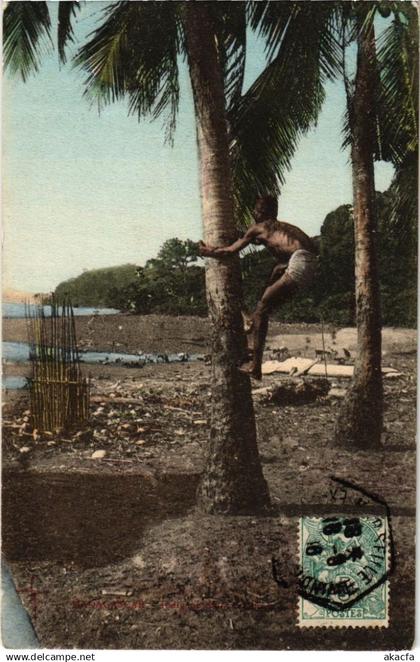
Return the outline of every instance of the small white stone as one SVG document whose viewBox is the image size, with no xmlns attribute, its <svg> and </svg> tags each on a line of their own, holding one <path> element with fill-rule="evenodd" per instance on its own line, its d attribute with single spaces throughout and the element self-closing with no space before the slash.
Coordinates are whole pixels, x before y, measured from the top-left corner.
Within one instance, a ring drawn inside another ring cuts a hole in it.
<svg viewBox="0 0 420 662">
<path fill-rule="evenodd" d="M 30 452 L 30 447 L 24 446 L 19 449 L 20 451 L 20 453 L 24 454 Z"/>
<path fill-rule="evenodd" d="M 91 456 L 91 459 L 101 459 L 105 457 L 106 453 L 106 451 L 104 450 L 97 450 L 96 452 L 95 450 Z"/>
<path fill-rule="evenodd" d="M 146 566 L 146 564 L 141 554 L 137 554 L 139 555 L 135 555 L 132 559 L 133 564 L 137 567 L 141 569 L 145 568 Z"/>
</svg>

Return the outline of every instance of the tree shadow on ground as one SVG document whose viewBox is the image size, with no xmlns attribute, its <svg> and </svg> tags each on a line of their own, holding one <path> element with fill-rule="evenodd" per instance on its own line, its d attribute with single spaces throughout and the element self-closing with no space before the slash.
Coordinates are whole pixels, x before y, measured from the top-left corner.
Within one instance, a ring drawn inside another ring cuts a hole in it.
<svg viewBox="0 0 420 662">
<path fill-rule="evenodd" d="M 132 553 L 138 546 L 146 527 L 170 517 L 184 515 L 195 503 L 199 474 L 163 474 L 158 479 L 139 475 L 103 475 L 88 473 L 57 474 L 52 473 L 44 474 L 9 470 L 3 472 L 3 487 L 2 528 L 3 552 L 9 561 L 71 561 L 86 568 L 100 566 L 119 561 Z"/>
</svg>

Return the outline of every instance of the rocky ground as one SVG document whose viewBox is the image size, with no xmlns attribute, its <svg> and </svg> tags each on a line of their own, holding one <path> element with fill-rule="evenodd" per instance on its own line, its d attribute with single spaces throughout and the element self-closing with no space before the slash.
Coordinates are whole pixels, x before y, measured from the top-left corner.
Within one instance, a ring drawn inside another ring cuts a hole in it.
<svg viewBox="0 0 420 662">
<path fill-rule="evenodd" d="M 268 517 L 206 517 L 196 510 L 195 492 L 206 458 L 209 412 L 209 366 L 201 363 L 149 365 L 139 369 L 92 365 L 91 422 L 82 430 L 59 436 L 32 434 L 26 393 L 6 393 L 3 409 L 3 550 L 23 601 L 30 613 L 42 646 L 68 648 L 216 648 L 225 649 L 344 648 L 409 648 L 413 638 L 414 598 L 415 440 L 415 331 L 393 331 L 384 333 L 384 363 L 403 373 L 396 379 L 386 379 L 383 449 L 375 452 L 364 451 L 350 452 L 334 447 L 331 435 L 347 380 L 330 380 L 335 391 L 320 388 L 320 379 L 272 375 L 253 385 L 261 460 L 274 508 Z M 323 515 L 331 502 L 331 476 L 342 478 L 380 496 L 390 507 L 397 565 L 390 579 L 390 628 L 365 630 L 362 638 L 354 629 L 299 629 L 296 621 L 298 598 L 293 580 L 280 589 L 272 576 L 271 557 L 281 557 L 292 570 L 297 563 L 297 531 L 301 514 Z M 195 342 L 206 352 L 207 328 L 205 321 L 155 320 L 147 332 L 145 320 L 126 318 L 131 331 L 125 330 L 128 351 L 192 351 Z M 320 342 L 320 328 L 298 327 L 279 337 L 277 327 L 273 325 L 268 343 L 272 350 L 287 345 L 293 353 L 311 356 Z M 344 345 L 353 356 L 355 331 L 328 330 L 327 344 L 341 356 Z M 106 349 L 122 318 L 92 323 L 108 330 L 94 337 L 95 348 Z M 5 340 L 19 340 L 17 320 L 5 328 Z M 29 366 L 6 366 L 7 371 L 26 373 Z M 83 343 L 87 338 L 88 319 L 79 330 Z M 305 399 L 288 397 L 301 389 L 305 382 Z M 143 337 L 135 339 L 135 330 L 144 329 Z M 153 346 L 161 332 L 161 345 Z"/>
</svg>

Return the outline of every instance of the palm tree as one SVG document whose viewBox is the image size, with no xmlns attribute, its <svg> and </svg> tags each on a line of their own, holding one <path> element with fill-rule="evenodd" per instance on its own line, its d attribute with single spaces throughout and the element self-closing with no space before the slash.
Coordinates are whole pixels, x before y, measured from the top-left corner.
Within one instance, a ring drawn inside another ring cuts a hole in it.
<svg viewBox="0 0 420 662">
<path fill-rule="evenodd" d="M 235 237 L 230 166 L 226 125 L 225 83 L 229 78 L 229 45 L 239 63 L 239 75 L 244 75 L 240 60 L 245 36 L 245 21 L 237 21 L 238 32 L 221 42 L 229 27 L 237 19 L 238 7 L 244 10 L 243 3 L 237 3 L 232 12 L 221 16 L 223 2 L 215 11 L 214 4 L 205 2 L 116 2 L 106 6 L 104 21 L 78 53 L 77 62 L 87 73 L 87 94 L 106 102 L 128 95 L 130 110 L 140 117 L 151 112 L 154 118 L 169 108 L 167 131 L 169 138 L 174 130 L 179 96 L 177 56 L 187 54 L 194 99 L 201 173 L 202 205 L 205 240 L 211 243 L 231 243 Z M 207 296 L 213 328 L 212 353 L 211 443 L 208 461 L 199 492 L 201 507 L 210 512 L 241 512 L 268 508 L 269 504 L 268 488 L 264 479 L 257 449 L 255 421 L 249 378 L 238 371 L 237 366 L 246 350 L 240 310 L 241 288 L 239 257 L 220 262 L 212 261 L 207 264 Z M 46 3 L 13 2 L 5 10 L 5 62 L 14 71 L 20 71 L 24 80 L 31 71 L 38 68 L 38 46 L 50 35 L 50 19 Z M 70 19 L 78 3 L 60 3 L 59 48 L 61 59 L 65 57 L 65 43 L 72 37 Z M 222 50 L 225 56 L 225 67 L 220 54 Z"/>
<path fill-rule="evenodd" d="M 340 68 L 338 43 L 334 26 L 341 3 L 264 2 L 253 3 L 235 2 L 113 2 L 104 9 L 104 21 L 79 51 L 76 62 L 87 72 L 86 94 L 102 103 L 128 96 L 130 111 L 140 117 L 151 113 L 155 119 L 168 110 L 167 137 L 171 138 L 175 125 L 179 98 L 178 57 L 187 56 L 194 98 L 200 159 L 204 233 L 206 242 L 221 244 L 230 242 L 236 237 L 235 221 L 248 214 L 256 195 L 279 190 L 300 135 L 313 124 L 322 105 L 324 80 L 336 76 Z M 245 347 L 240 311 L 241 284 L 238 258 L 230 257 L 221 262 L 209 261 L 206 267 L 207 297 L 213 326 L 212 409 L 209 454 L 199 493 L 202 508 L 210 512 L 242 512 L 267 506 L 269 499 L 257 451 L 255 424 L 249 380 L 235 369 Z M 23 78 L 38 67 L 40 46 L 50 38 L 50 22 L 46 3 L 12 2 L 5 10 L 5 61 L 12 71 L 20 72 Z M 245 95 L 241 95 L 245 61 L 247 17 L 252 27 L 266 39 L 269 65 Z M 65 59 L 65 45 L 72 37 L 71 20 L 80 3 L 60 2 L 58 43 L 61 59 Z"/>
<path fill-rule="evenodd" d="M 396 168 L 395 185 L 399 202 L 395 211 L 395 223 L 400 231 L 407 233 L 414 216 L 413 207 L 417 198 L 417 134 L 416 89 L 418 78 L 416 40 L 413 36 L 413 11 L 402 10 L 408 21 L 400 19 L 400 3 L 390 3 L 385 8 L 380 2 L 354 6 L 344 13 L 344 23 L 349 17 L 353 21 L 357 37 L 357 67 L 353 94 L 348 89 L 348 142 L 351 146 L 351 155 L 353 182 L 355 243 L 355 279 L 358 349 L 353 381 L 348 390 L 336 423 L 335 438 L 338 444 L 350 447 L 372 448 L 380 446 L 383 423 L 383 390 L 381 370 L 381 321 L 379 283 L 376 252 L 377 226 L 375 201 L 374 158 L 392 161 Z M 378 8 L 382 15 L 388 16 L 392 8 L 394 15 L 393 23 L 382 35 L 378 54 L 375 37 L 374 16 Z M 411 29 L 411 41 L 407 45 Z"/>
<path fill-rule="evenodd" d="M 352 446 L 369 447 L 379 446 L 382 429 L 383 407 L 381 364 L 381 323 L 379 285 L 376 254 L 376 242 L 377 224 L 375 204 L 374 158 L 376 139 L 376 112 L 375 108 L 377 80 L 375 37 L 373 21 L 369 14 L 369 8 L 355 9 L 357 36 L 357 65 L 354 94 L 350 102 L 349 117 L 351 136 L 351 155 L 353 186 L 353 206 L 355 241 L 355 278 L 358 351 L 352 385 L 348 390 L 336 426 L 336 439 L 339 444 Z"/>
<path fill-rule="evenodd" d="M 201 506 L 207 511 L 250 511 L 259 502 L 261 506 L 268 506 L 268 494 L 257 451 L 255 422 L 249 379 L 236 369 L 245 351 L 245 338 L 243 333 L 240 303 L 241 282 L 239 256 L 222 264 L 210 259 L 206 269 L 206 287 L 209 312 L 212 323 L 212 384 L 211 443 L 206 470 L 199 489 Z M 189 67 L 194 99 L 200 164 L 203 220 L 206 244 L 219 245 L 233 243 L 236 234 L 234 218 L 232 187 L 226 124 L 224 86 L 215 37 L 217 33 L 211 7 L 192 2 L 184 4 L 185 18 L 184 26 Z"/>
<path fill-rule="evenodd" d="M 322 101 L 318 60 L 322 49 L 322 40 L 317 40 L 315 57 L 307 51 L 312 70 L 306 67 L 305 48 L 301 44 L 297 49 L 305 79 L 301 86 L 295 59 L 290 58 L 282 65 L 288 46 L 295 42 L 302 44 L 301 30 L 305 25 L 305 13 L 300 3 L 265 3 L 250 3 L 238 2 L 114 2 L 106 6 L 102 23 L 79 51 L 75 62 L 87 72 L 86 94 L 102 102 L 111 102 L 122 97 L 128 97 L 130 111 L 141 117 L 150 113 L 155 118 L 168 110 L 167 137 L 171 138 L 175 125 L 179 97 L 178 58 L 183 55 L 187 57 L 194 100 L 200 161 L 204 237 L 207 243 L 230 244 L 236 236 L 235 211 L 249 209 L 250 197 L 278 186 L 277 178 L 289 164 L 298 138 L 315 120 Z M 241 290 L 239 257 L 229 257 L 222 261 L 209 260 L 206 266 L 207 297 L 212 326 L 212 407 L 209 454 L 199 491 L 200 506 L 210 512 L 244 512 L 268 507 L 269 497 L 257 450 L 255 421 L 249 378 L 236 370 L 246 348 L 240 312 Z M 4 18 L 5 62 L 12 72 L 19 72 L 24 79 L 39 66 L 40 51 L 50 39 L 51 23 L 46 2 L 12 2 L 6 8 Z M 284 38 L 268 72 L 240 103 L 245 63 L 247 10 L 254 28 L 270 32 L 268 24 L 272 10 L 280 18 Z M 76 2 L 59 3 L 58 50 L 64 62 L 66 42 L 73 39 L 71 20 L 79 6 Z M 256 169 L 264 165 L 264 157 L 255 164 L 251 141 L 246 142 L 247 131 L 257 129 L 266 158 L 265 170 L 258 178 Z M 285 77 L 285 101 L 272 101 L 269 114 L 265 109 L 267 97 L 263 90 L 280 82 Z M 233 196 L 231 161 L 234 165 L 236 192 Z M 254 107 L 254 117 L 247 108 L 250 99 Z M 305 28 L 312 23 L 308 15 Z M 229 158 L 229 142 L 233 157 Z"/>
<path fill-rule="evenodd" d="M 276 3 L 283 29 L 288 28 L 288 33 L 269 68 L 252 87 L 245 96 L 232 95 L 228 114 L 230 133 L 226 132 L 223 85 L 217 61 L 217 46 L 213 36 L 217 31 L 211 21 L 215 6 L 210 3 L 206 14 L 198 8 L 205 3 L 186 3 L 185 35 L 195 104 L 200 158 L 204 225 L 206 243 L 221 245 L 232 242 L 236 233 L 235 218 L 246 216 L 257 195 L 266 190 L 278 190 L 278 177 L 288 167 L 299 136 L 315 121 L 323 101 L 320 69 L 321 53 L 320 40 L 301 46 L 302 29 L 312 23 L 313 15 L 307 15 L 297 3 Z M 255 497 L 249 490 L 258 462 L 256 451 L 254 421 L 247 415 L 253 408 L 247 380 L 234 367 L 245 348 L 243 339 L 239 292 L 241 287 L 239 258 L 234 257 L 232 266 L 210 261 L 206 270 L 207 298 L 213 325 L 212 426 L 210 451 L 205 474 L 200 487 L 201 505 L 212 512 L 221 498 L 237 494 L 239 489 L 245 489 L 243 500 L 249 510 Z M 253 28 L 264 30 L 264 20 L 273 3 L 255 3 L 250 12 Z M 297 55 L 303 56 L 303 50 L 312 59 L 302 70 L 302 78 L 297 79 L 295 69 Z M 230 146 L 235 186 L 235 198 L 232 189 L 227 137 L 232 141 Z M 236 14 L 235 18 L 241 29 L 239 43 L 244 44 L 245 20 Z M 259 135 L 259 149 L 253 150 L 249 145 L 255 141 L 255 135 Z M 295 59 L 288 47 L 297 43 Z M 324 22 L 331 9 L 317 19 Z M 246 447 L 247 451 L 240 456 L 237 449 Z M 252 156 L 258 153 L 259 161 L 255 163 Z M 267 89 L 271 90 L 271 98 L 267 96 Z M 283 99 L 276 100 L 284 92 Z"/>
<path fill-rule="evenodd" d="M 274 115 L 284 113 L 291 87 L 287 78 L 289 57 L 298 65 L 300 58 L 304 59 L 310 79 L 303 89 L 309 91 L 308 102 L 299 97 L 299 108 L 305 109 L 310 122 L 311 112 L 316 115 L 321 104 L 325 78 L 343 77 L 348 84 L 343 58 L 342 35 L 350 42 L 356 38 L 358 50 L 355 86 L 347 84 L 348 114 L 345 145 L 350 146 L 353 177 L 356 262 L 355 284 L 357 308 L 358 350 L 354 379 L 337 421 L 335 439 L 340 444 L 366 447 L 379 446 L 382 423 L 381 330 L 379 283 L 376 262 L 376 223 L 373 160 L 380 159 L 391 161 L 397 169 L 393 184 L 398 202 L 394 215 L 395 233 L 415 241 L 417 222 L 417 176 L 418 134 L 417 125 L 418 63 L 417 12 L 409 3 L 391 2 L 325 2 L 311 3 L 300 13 L 297 5 L 286 18 L 283 3 L 255 3 L 253 19 L 265 38 L 270 52 L 278 48 L 277 60 L 271 63 L 235 108 L 233 157 L 239 154 L 238 165 L 234 161 L 235 187 L 243 207 L 248 211 L 255 192 L 255 185 L 262 187 L 267 181 L 274 190 L 287 166 L 288 148 L 293 150 L 293 138 L 278 131 Z M 393 13 L 393 21 L 381 37 L 377 55 L 373 20 L 378 10 L 384 17 Z M 286 20 L 289 26 L 299 19 L 303 21 L 300 31 L 305 40 L 288 40 L 293 31 L 284 31 Z M 318 79 L 311 75 L 310 54 L 318 61 Z M 275 168 L 275 161 L 284 163 L 280 173 Z M 254 140 L 261 128 L 263 141 Z"/>
</svg>

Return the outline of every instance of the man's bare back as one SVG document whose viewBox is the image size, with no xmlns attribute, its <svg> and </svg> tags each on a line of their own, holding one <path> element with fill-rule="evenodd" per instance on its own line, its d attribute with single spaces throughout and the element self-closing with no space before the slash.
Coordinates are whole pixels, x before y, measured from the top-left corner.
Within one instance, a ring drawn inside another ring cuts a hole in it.
<svg viewBox="0 0 420 662">
<path fill-rule="evenodd" d="M 276 220 L 268 220 L 253 224 L 248 231 L 252 238 L 250 243 L 260 245 L 264 245 L 271 254 L 279 261 L 288 261 L 291 255 L 298 250 L 305 250 L 315 253 L 315 247 L 312 241 L 304 232 L 294 225 Z"/>
<path fill-rule="evenodd" d="M 268 317 L 273 308 L 292 297 L 299 288 L 307 286 L 313 278 L 316 268 L 316 249 L 314 243 L 304 232 L 294 225 L 276 220 L 277 212 L 277 200 L 272 196 L 265 196 L 258 199 L 254 211 L 255 223 L 249 228 L 245 235 L 227 247 L 211 247 L 200 241 L 200 252 L 202 256 L 215 258 L 227 256 L 240 251 L 250 244 L 263 245 L 275 258 L 277 263 L 272 272 L 266 287 L 252 317 L 253 351 L 253 357 L 252 361 L 241 366 L 242 371 L 250 374 L 257 379 L 261 379 L 261 367 L 265 340 L 268 328 Z"/>
</svg>

